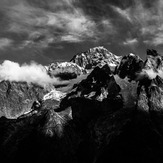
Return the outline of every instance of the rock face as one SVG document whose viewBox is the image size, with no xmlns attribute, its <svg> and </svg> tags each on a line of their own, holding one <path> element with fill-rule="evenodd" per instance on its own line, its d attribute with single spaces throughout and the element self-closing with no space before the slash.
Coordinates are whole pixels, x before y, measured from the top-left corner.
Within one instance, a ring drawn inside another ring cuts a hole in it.
<svg viewBox="0 0 163 163">
<path fill-rule="evenodd" d="M 56 62 L 58 63 L 53 63 L 49 66 L 47 72 L 48 70 L 48 74 L 52 77 L 58 77 L 63 80 L 68 80 L 72 79 L 77 78 L 77 76 L 87 73 L 86 70 L 75 63 L 69 62 L 62 62 L 60 63 Z"/>
<path fill-rule="evenodd" d="M 117 85 L 113 76 L 111 73 L 109 66 L 107 64 L 101 68 L 97 67 L 91 72 L 85 80 L 83 80 L 78 84 L 73 86 L 74 91 L 67 95 L 67 97 L 72 96 L 79 97 L 83 97 L 91 99 L 95 99 L 99 101 L 101 101 L 106 98 L 108 97 L 106 96 L 111 96 L 110 93 L 120 92 L 119 91 L 120 89 L 118 85 Z M 110 92 L 108 92 L 108 89 L 112 89 L 112 91 Z M 115 83 L 115 88 L 114 86 Z"/>
<path fill-rule="evenodd" d="M 9 162 L 13 161 L 20 162 L 30 162 L 30 161 L 43 163 L 44 162 L 56 162 L 65 163 L 69 162 L 74 163 L 99 163 L 103 162 L 118 163 L 122 162 L 131 163 L 152 162 L 159 163 L 163 162 L 163 107 L 162 103 L 163 85 L 163 79 L 157 75 L 156 78 L 151 78 L 147 75 L 141 75 L 142 71 L 147 70 L 146 64 L 157 60 L 158 56 L 155 51 L 151 51 L 150 56 L 152 52 L 151 62 L 145 61 L 144 63 L 140 58 L 133 54 L 123 57 L 121 62 L 116 71 L 116 75 L 110 70 L 110 66 L 106 64 L 100 67 L 95 67 L 86 79 L 75 85 L 71 91 L 64 95 L 54 91 L 46 94 L 45 99 L 41 104 L 39 109 L 35 109 L 31 112 L 15 119 L 0 118 L 0 157 L 3 162 Z M 157 66 L 155 61 L 155 66 L 149 67 L 152 69 Z M 54 100 L 57 96 L 59 100 Z M 158 68 L 161 69 L 161 64 Z"/>
<path fill-rule="evenodd" d="M 153 71 L 157 73 L 157 72 L 162 70 L 163 66 L 163 57 L 156 52 L 158 51 L 153 50 L 149 50 L 148 48 L 147 53 L 147 61 L 146 59 L 144 69 L 148 70 L 152 69 Z"/>
<path fill-rule="evenodd" d="M 34 101 L 42 99 L 44 95 L 47 91 L 42 88 L 42 87 L 32 84 L 28 84 L 24 82 L 15 82 L 4 81 L 0 82 L 0 116 L 4 116 L 8 118 L 15 118 L 25 113 L 26 112 L 30 111 L 34 102 Z"/>
<path fill-rule="evenodd" d="M 163 112 L 163 106 L 162 102 L 163 100 L 162 96 L 163 88 L 163 79 L 158 76 L 156 78 L 151 80 L 152 79 L 146 79 L 146 80 L 143 84 L 142 81 L 139 83 L 139 93 L 138 107 L 147 112 Z"/>
<path fill-rule="evenodd" d="M 75 55 L 71 60 L 71 62 L 78 64 L 79 66 L 84 68 L 87 69 L 91 69 L 97 66 L 101 66 L 100 67 L 106 64 L 106 63 L 111 66 L 116 67 L 119 63 L 121 59 L 122 58 L 113 54 L 103 47 L 94 47 L 96 48 L 92 48 L 85 52 Z"/>
<path fill-rule="evenodd" d="M 140 73 L 141 72 L 144 65 L 144 63 L 142 59 L 140 59 L 140 57 L 136 55 L 132 54 L 130 54 L 128 55 L 123 57 L 117 69 L 117 72 L 116 73 L 122 78 L 128 77 L 131 80 L 135 80 L 136 76 L 137 78 L 137 73 Z"/>
</svg>

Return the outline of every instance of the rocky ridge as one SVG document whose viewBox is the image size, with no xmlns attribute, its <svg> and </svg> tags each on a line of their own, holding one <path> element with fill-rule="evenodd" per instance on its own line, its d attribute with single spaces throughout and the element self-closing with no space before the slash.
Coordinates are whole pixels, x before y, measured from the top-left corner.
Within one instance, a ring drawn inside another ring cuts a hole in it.
<svg viewBox="0 0 163 163">
<path fill-rule="evenodd" d="M 162 102 L 163 80 L 154 69 L 155 67 L 158 69 L 158 63 L 162 64 L 161 56 L 153 50 L 148 50 L 147 53 L 150 57 L 150 61 L 142 61 L 138 56 L 131 54 L 123 57 L 115 72 L 111 70 L 109 65 L 99 66 L 95 67 L 92 72 L 88 75 L 86 79 L 75 85 L 72 90 L 63 96 L 59 96 L 60 102 L 55 105 L 53 101 L 46 100 L 42 102 L 40 108 L 35 111 L 17 119 L 10 120 L 3 117 L 0 120 L 0 129 L 2 134 L 0 136 L 0 155 L 4 162 L 8 161 L 25 162 L 33 161 L 42 162 L 52 162 L 50 161 L 65 163 L 69 162 L 80 163 L 92 163 L 111 162 L 109 163 L 130 162 L 136 163 L 145 162 L 151 162 L 161 163 L 163 160 L 162 152 L 163 152 L 163 119 L 162 115 L 163 107 Z M 149 68 L 157 73 L 155 78 L 150 78 Z M 161 63 L 156 59 L 160 58 Z M 51 92 L 55 94 L 57 92 Z M 26 156 L 28 152 L 28 158 Z"/>
<path fill-rule="evenodd" d="M 0 98 L 2 98 L 2 103 L 0 111 L 0 116 L 4 116 L 8 118 L 16 118 L 22 115 L 31 111 L 33 106 L 34 102 L 37 101 L 43 100 L 45 102 L 47 99 L 48 103 L 52 103 L 52 101 L 56 101 L 53 103 L 59 102 L 65 95 L 65 94 L 52 88 L 42 88 L 34 84 L 30 84 L 23 82 L 16 82 L 2 81 L 1 84 L 1 88 L 5 88 L 6 89 L 2 91 Z M 70 80 L 74 78 L 77 78 L 77 76 L 88 73 L 87 70 L 76 63 L 70 62 L 63 62 L 59 63 L 53 63 L 50 65 L 45 67 L 45 68 L 50 76 L 59 78 L 62 80 Z M 116 59 L 121 58 L 116 56 L 102 47 L 97 47 L 89 50 L 88 51 L 90 56 L 92 55 L 94 61 L 92 63 L 95 61 L 93 56 L 96 56 L 96 59 L 98 62 L 97 66 L 103 65 L 109 60 L 109 64 L 113 64 L 114 62 L 114 66 L 120 61 Z M 3 92 L 7 92 L 5 96 Z M 109 57 L 112 56 L 111 58 Z M 93 65 L 92 68 L 94 67 Z M 106 60 L 107 57 L 107 61 Z"/>
<path fill-rule="evenodd" d="M 48 66 L 48 71 L 47 69 L 48 74 L 52 77 L 58 77 L 62 80 L 68 80 L 72 79 L 77 78 L 77 76 L 84 74 L 88 73 L 87 72 L 86 70 L 75 63 L 69 62 L 60 62 L 62 63 L 55 62 L 57 63 L 53 63 Z"/>
<path fill-rule="evenodd" d="M 63 80 L 69 80 L 74 78 L 78 78 L 76 77 L 79 76 L 88 72 L 88 70 L 95 68 L 97 66 L 101 67 L 105 65 L 107 63 L 113 72 L 117 66 L 120 62 L 122 57 L 121 56 L 117 56 L 110 52 L 105 48 L 101 46 L 99 47 L 90 48 L 88 51 L 82 52 L 74 56 L 70 61 L 71 62 L 58 62 L 50 64 L 48 67 L 46 67 L 48 74 L 52 77 L 58 77 Z"/>
<path fill-rule="evenodd" d="M 106 64 L 107 64 L 112 67 L 116 67 L 120 62 L 121 60 L 121 56 L 117 56 L 110 52 L 105 48 L 103 46 L 99 46 L 99 47 L 92 48 L 87 51 L 80 53 L 74 56 L 71 60 L 71 62 L 78 64 L 79 66 L 84 68 L 87 69 L 91 69 L 97 66 L 103 67 L 102 66 Z"/>
</svg>

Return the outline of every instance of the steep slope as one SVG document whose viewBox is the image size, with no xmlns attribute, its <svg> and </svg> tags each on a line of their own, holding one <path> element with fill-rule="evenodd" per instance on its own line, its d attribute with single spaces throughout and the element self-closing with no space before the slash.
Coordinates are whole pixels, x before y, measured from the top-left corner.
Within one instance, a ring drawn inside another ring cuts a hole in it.
<svg viewBox="0 0 163 163">
<path fill-rule="evenodd" d="M 97 66 L 101 67 L 107 64 L 109 65 L 112 71 L 115 71 L 115 69 L 119 64 L 121 60 L 122 57 L 118 56 L 115 55 L 103 47 L 95 47 L 90 49 L 85 52 L 76 55 L 69 61 L 71 62 L 64 62 L 58 63 L 58 62 L 50 64 L 50 65 L 45 67 L 47 70 L 48 74 L 52 77 L 58 77 L 63 80 L 68 80 L 76 78 L 80 75 L 85 74 L 89 71 L 86 71 L 94 68 Z"/>
<path fill-rule="evenodd" d="M 147 70 L 150 70 L 151 69 L 155 72 L 157 72 L 163 68 L 163 58 L 159 53 L 158 55 L 157 51 L 152 49 L 153 50 L 149 50 L 148 48 L 147 53 L 147 59 L 146 59 L 144 68 Z"/>
<path fill-rule="evenodd" d="M 87 73 L 86 70 L 75 63 L 69 62 L 60 62 L 62 63 L 55 62 L 57 63 L 53 63 L 48 66 L 48 70 L 47 70 L 49 75 L 52 77 L 58 77 L 63 80 L 68 80 L 72 79 L 77 78 L 77 76 Z"/>
<path fill-rule="evenodd" d="M 139 89 L 138 94 L 139 94 L 139 98 L 138 102 L 139 108 L 143 108 L 141 109 L 147 112 L 158 112 L 162 113 L 163 111 L 163 106 L 162 102 L 163 100 L 162 96 L 163 90 L 163 79 L 158 76 L 155 77 L 157 78 L 151 79 L 146 79 L 146 81 L 144 82 L 140 81 L 139 85 Z"/>
<path fill-rule="evenodd" d="M 1 82 L 0 83 L 0 116 L 4 116 L 8 118 L 15 118 L 26 112 L 30 111 L 33 105 L 34 101 L 38 101 L 42 99 L 44 95 L 44 94 L 48 92 L 47 90 L 37 85 L 33 84 L 29 84 L 25 82 L 15 82 L 3 81 Z"/>
<path fill-rule="evenodd" d="M 116 102 L 115 103 L 115 107 L 122 104 L 122 98 L 120 93 L 119 95 L 120 90 L 121 90 L 120 86 L 116 83 L 114 76 L 112 74 L 110 69 L 108 65 L 106 64 L 101 68 L 97 67 L 90 73 L 86 79 L 82 80 L 79 84 L 75 84 L 72 91 L 69 93 L 68 93 L 66 97 L 62 100 L 60 105 L 61 109 L 65 108 L 69 102 L 72 98 L 72 101 L 76 99 L 79 100 L 80 98 L 84 100 L 85 99 L 89 101 L 90 100 L 93 102 L 97 103 L 105 101 L 105 105 Z"/>
<path fill-rule="evenodd" d="M 131 80 L 140 80 L 141 78 L 145 78 L 142 76 L 147 76 L 152 79 L 153 77 L 154 79 L 157 75 L 162 77 L 163 79 L 163 58 L 159 53 L 158 55 L 157 51 L 152 49 L 152 50 L 147 49 L 147 57 L 145 61 L 144 61 L 138 56 L 134 54 L 130 54 L 123 57 L 121 61 L 116 70 L 116 73 L 122 78 L 128 77 Z"/>
<path fill-rule="evenodd" d="M 80 53 L 74 56 L 71 60 L 71 62 L 78 64 L 79 66 L 84 68 L 87 69 L 91 69 L 98 65 L 99 66 L 101 67 L 102 66 L 106 64 L 106 63 L 112 67 L 116 67 L 119 63 L 121 59 L 121 57 L 117 56 L 110 52 L 106 49 L 103 47 L 94 47 L 96 48 L 92 48 L 87 51 Z"/>
<path fill-rule="evenodd" d="M 121 77 L 119 78 L 123 78 L 127 77 L 131 80 L 135 80 L 137 76 L 138 75 L 136 74 L 141 72 L 143 67 L 144 67 L 144 63 L 142 59 L 138 56 L 134 54 L 131 53 L 131 54 L 124 56 L 121 61 L 118 67 L 117 68 L 116 73 Z"/>
</svg>

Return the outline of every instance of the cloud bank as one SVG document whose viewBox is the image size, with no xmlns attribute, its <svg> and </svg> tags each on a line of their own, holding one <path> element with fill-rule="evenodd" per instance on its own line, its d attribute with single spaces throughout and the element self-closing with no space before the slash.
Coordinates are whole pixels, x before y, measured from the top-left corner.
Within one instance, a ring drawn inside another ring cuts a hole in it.
<svg viewBox="0 0 163 163">
<path fill-rule="evenodd" d="M 35 63 L 19 65 L 18 63 L 9 61 L 10 60 L 5 60 L 0 66 L 0 80 L 8 80 L 12 82 L 12 81 L 21 82 L 34 83 L 39 85 L 43 87 L 49 84 L 58 84 L 60 83 L 58 79 L 57 81 L 57 78 L 52 78 L 48 75 L 46 70 L 42 65 Z"/>
</svg>

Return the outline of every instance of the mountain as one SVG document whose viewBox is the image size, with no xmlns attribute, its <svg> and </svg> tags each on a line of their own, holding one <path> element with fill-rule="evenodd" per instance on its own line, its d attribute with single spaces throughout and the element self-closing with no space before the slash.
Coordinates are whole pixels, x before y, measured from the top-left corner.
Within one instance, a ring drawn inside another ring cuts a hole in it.
<svg viewBox="0 0 163 163">
<path fill-rule="evenodd" d="M 147 70 L 148 70 L 152 69 L 154 72 L 158 73 L 157 72 L 162 69 L 163 65 L 163 56 L 161 56 L 161 55 L 156 52 L 158 51 L 151 49 L 153 50 L 149 50 L 148 48 L 147 53 L 147 60 L 145 62 L 145 66 L 143 67 Z"/>
<path fill-rule="evenodd" d="M 163 112 L 162 96 L 163 88 L 163 79 L 158 76 L 155 76 L 157 77 L 151 80 L 147 78 L 145 82 L 140 81 L 139 88 L 138 94 L 139 94 L 138 102 L 139 108 L 140 108 L 145 111 L 151 113 L 149 114 L 161 113 Z"/>
<path fill-rule="evenodd" d="M 142 59 L 138 56 L 134 54 L 130 53 L 129 55 L 123 56 L 121 61 L 116 70 L 116 74 L 118 74 L 120 78 L 125 79 L 123 78 L 127 77 L 131 80 L 135 80 L 137 76 L 138 75 L 136 74 L 141 72 L 143 67 L 144 67 L 144 63 Z"/>
<path fill-rule="evenodd" d="M 97 66 L 101 66 L 100 67 L 106 64 L 106 62 L 109 66 L 114 67 L 116 67 L 120 62 L 121 61 L 121 57 L 119 56 L 117 56 L 110 52 L 105 48 L 101 46 L 99 47 L 92 48 L 87 51 L 80 53 L 74 56 L 71 60 L 71 62 L 78 64 L 79 66 L 84 68 L 87 69 L 91 69 Z"/>
<path fill-rule="evenodd" d="M 75 63 L 69 62 L 60 62 L 62 63 L 55 62 L 57 63 L 53 63 L 49 65 L 47 69 L 48 73 L 51 77 L 58 77 L 62 80 L 68 80 L 72 79 L 77 78 L 77 76 L 84 74 L 88 73 L 87 72 L 86 70 Z"/>
<path fill-rule="evenodd" d="M 102 67 L 103 68 L 97 67 L 95 67 L 92 72 L 88 75 L 86 79 L 83 80 L 79 83 L 74 85 L 73 87 L 73 91 L 70 92 L 72 93 L 67 94 L 67 97 L 69 100 L 70 96 L 75 97 L 82 97 L 90 99 L 95 99 L 93 100 L 101 101 L 106 98 L 113 95 L 115 93 L 120 90 L 119 86 L 116 83 L 114 78 L 108 65 L 107 64 Z M 109 89 L 110 91 L 110 92 L 108 91 Z"/>
<path fill-rule="evenodd" d="M 53 63 L 46 67 L 47 70 L 49 75 L 52 77 L 58 77 L 62 80 L 68 80 L 76 78 L 81 75 L 84 74 L 88 73 L 87 71 L 96 67 L 97 66 L 101 67 L 107 63 L 110 67 L 113 72 L 117 66 L 118 66 L 120 62 L 122 57 L 114 55 L 113 53 L 109 52 L 106 48 L 102 47 L 93 47 L 95 48 L 91 48 L 85 52 L 83 52 L 74 56 L 70 61 L 70 62 L 60 62 Z"/>
<path fill-rule="evenodd" d="M 0 84 L 0 88 L 2 88 L 2 93 L 0 94 L 1 104 L 0 112 L 0 116 L 4 116 L 8 118 L 14 118 L 18 117 L 23 114 L 30 111 L 32 106 L 35 101 L 39 101 L 43 99 L 44 101 L 48 99 L 53 99 L 55 98 L 58 102 L 63 95 L 65 94 L 59 91 L 57 92 L 55 89 L 50 92 L 49 93 L 49 89 L 41 88 L 42 87 L 35 85 L 37 84 L 29 84 L 25 82 L 16 82 L 2 81 Z M 56 62 L 56 63 L 49 64 L 51 65 L 45 67 L 47 71 L 47 72 L 52 78 L 55 77 L 59 78 L 61 80 L 70 80 L 82 75 L 89 74 L 89 73 L 85 68 L 81 67 L 76 63 L 70 62 L 62 62 L 60 63 Z M 119 59 L 120 58 L 116 56 L 111 53 L 104 48 L 102 47 L 96 47 L 98 48 L 93 48 L 89 50 L 88 49 L 90 57 L 92 55 L 92 58 L 95 62 L 95 57 L 93 57 L 93 56 L 97 56 L 96 60 L 98 60 L 98 63 L 102 65 L 104 64 L 104 55 L 105 57 L 105 62 L 109 61 L 109 64 L 117 63 L 120 61 L 115 61 L 115 59 Z"/>
<path fill-rule="evenodd" d="M 32 108 L 34 101 L 38 101 L 42 99 L 43 97 L 48 91 L 41 87 L 35 84 L 29 84 L 25 82 L 15 82 L 3 81 L 1 82 L 0 83 L 0 117 L 3 116 L 7 117 L 8 118 L 14 118 L 18 117 L 23 114 L 30 111 Z"/>
<path fill-rule="evenodd" d="M 31 162 L 29 161 L 44 163 L 44 162 L 77 163 L 100 163 L 104 162 L 117 163 L 123 162 L 130 163 L 141 163 L 139 162 L 160 163 L 163 161 L 163 110 L 162 100 L 163 86 L 163 80 L 159 72 L 162 68 L 157 59 L 158 57 L 162 63 L 161 55 L 152 50 L 147 52 L 148 56 L 146 61 L 141 60 L 137 55 L 131 54 L 124 56 L 116 67 L 114 73 L 108 63 L 93 68 L 82 81 L 76 82 L 70 90 L 64 93 L 54 89 L 44 95 L 41 101 L 36 101 L 32 111 L 15 119 L 9 119 L 5 117 L 0 118 L 0 157 L 2 162 Z M 156 75 L 151 79 L 149 68 Z M 153 68 L 157 68 L 157 73 Z"/>
</svg>

